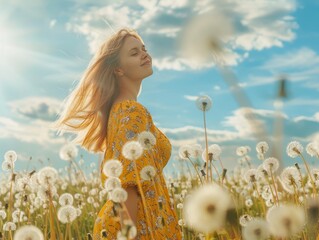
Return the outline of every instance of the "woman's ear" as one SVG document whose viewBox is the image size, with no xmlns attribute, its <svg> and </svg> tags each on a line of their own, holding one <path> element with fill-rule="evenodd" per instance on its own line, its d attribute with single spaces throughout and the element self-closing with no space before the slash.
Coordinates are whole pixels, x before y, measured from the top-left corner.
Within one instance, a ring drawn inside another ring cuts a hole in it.
<svg viewBox="0 0 319 240">
<path fill-rule="evenodd" d="M 115 71 L 115 74 L 121 77 L 125 74 L 123 72 L 122 69 L 118 68 L 117 68 L 113 71 Z"/>
</svg>

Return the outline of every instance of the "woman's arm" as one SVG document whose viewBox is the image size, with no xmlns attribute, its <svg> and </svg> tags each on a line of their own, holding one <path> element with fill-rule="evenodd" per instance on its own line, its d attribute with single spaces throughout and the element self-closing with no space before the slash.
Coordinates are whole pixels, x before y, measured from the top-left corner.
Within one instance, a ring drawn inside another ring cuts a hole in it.
<svg viewBox="0 0 319 240">
<path fill-rule="evenodd" d="M 127 191 L 128 195 L 128 197 L 125 203 L 127 209 L 131 218 L 137 228 L 137 221 L 138 203 L 139 196 L 138 193 L 137 186 L 131 186 L 125 189 Z"/>
</svg>

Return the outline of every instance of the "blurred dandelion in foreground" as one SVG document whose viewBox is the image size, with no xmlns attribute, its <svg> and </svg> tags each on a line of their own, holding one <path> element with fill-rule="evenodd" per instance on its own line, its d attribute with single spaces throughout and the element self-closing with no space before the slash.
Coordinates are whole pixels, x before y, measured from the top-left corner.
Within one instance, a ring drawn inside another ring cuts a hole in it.
<svg viewBox="0 0 319 240">
<path fill-rule="evenodd" d="M 230 39 L 232 34 L 234 30 L 230 18 L 220 11 L 214 10 L 199 15 L 192 18 L 182 32 L 182 41 L 180 42 L 181 50 L 181 55 L 185 57 L 190 57 L 194 59 L 197 63 L 203 64 L 208 62 L 212 62 L 221 61 L 228 52 L 224 47 L 224 44 Z"/>
<path fill-rule="evenodd" d="M 124 144 L 122 149 L 122 153 L 124 157 L 130 160 L 135 160 L 139 158 L 142 154 L 143 152 L 143 148 L 141 144 L 137 141 L 129 141 Z"/>
<path fill-rule="evenodd" d="M 185 224 L 197 231 L 204 233 L 211 233 L 219 229 L 224 225 L 226 218 L 227 211 L 231 208 L 232 204 L 231 198 L 228 192 L 217 184 L 207 184 L 200 187 L 193 192 L 190 196 L 185 199 L 183 211 L 183 217 L 185 220 Z"/>
<path fill-rule="evenodd" d="M 253 219 L 252 216 L 248 215 L 249 214 L 246 214 L 242 215 L 239 219 L 239 221 L 240 225 L 244 227 L 247 226 L 248 223 Z"/>
<path fill-rule="evenodd" d="M 268 227 L 268 223 L 264 220 L 260 218 L 255 218 L 248 222 L 244 228 L 243 229 L 243 239 L 246 240 L 264 240 L 269 238 L 270 236 L 269 228 Z"/>
<path fill-rule="evenodd" d="M 35 226 L 31 225 L 26 225 L 17 229 L 17 230 L 14 235 L 14 240 L 43 240 L 44 238 L 44 236 L 40 229 Z"/>
<path fill-rule="evenodd" d="M 268 210 L 266 217 L 269 227 L 270 231 L 273 236 L 284 238 L 291 237 L 300 232 L 303 228 L 306 222 L 305 213 L 302 207 L 297 205 L 289 204 L 284 205 L 274 206 Z"/>
</svg>

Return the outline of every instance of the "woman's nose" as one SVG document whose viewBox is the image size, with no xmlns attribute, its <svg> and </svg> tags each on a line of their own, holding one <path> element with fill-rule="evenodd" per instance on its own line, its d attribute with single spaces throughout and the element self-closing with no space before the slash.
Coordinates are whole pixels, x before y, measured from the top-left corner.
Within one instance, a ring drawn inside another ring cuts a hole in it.
<svg viewBox="0 0 319 240">
<path fill-rule="evenodd" d="M 142 57 L 142 59 L 144 59 L 148 56 L 149 56 L 147 52 L 143 52 Z"/>
</svg>

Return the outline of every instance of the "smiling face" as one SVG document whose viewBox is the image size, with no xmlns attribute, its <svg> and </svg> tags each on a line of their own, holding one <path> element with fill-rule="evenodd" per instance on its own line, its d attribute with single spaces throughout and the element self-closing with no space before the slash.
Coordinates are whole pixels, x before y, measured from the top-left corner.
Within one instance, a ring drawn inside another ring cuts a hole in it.
<svg viewBox="0 0 319 240">
<path fill-rule="evenodd" d="M 134 37 L 130 36 L 125 39 L 125 40 L 120 52 L 120 65 L 117 71 L 120 77 L 124 77 L 128 78 L 132 80 L 141 80 L 149 76 L 153 73 L 152 66 L 152 58 L 147 52 L 143 43 L 138 39 Z"/>
</svg>

